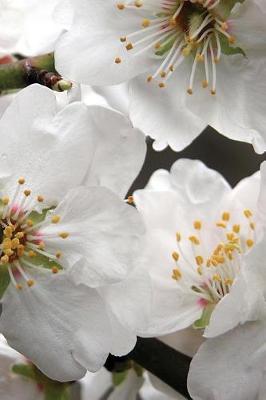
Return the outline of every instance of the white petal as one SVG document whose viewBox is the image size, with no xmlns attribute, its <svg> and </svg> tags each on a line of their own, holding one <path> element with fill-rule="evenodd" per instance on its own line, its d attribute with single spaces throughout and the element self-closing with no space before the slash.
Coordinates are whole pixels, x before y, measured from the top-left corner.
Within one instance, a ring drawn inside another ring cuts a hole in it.
<svg viewBox="0 0 266 400">
<path fill-rule="evenodd" d="M 47 245 L 55 249 L 62 249 L 66 267 L 73 267 L 71 271 L 73 279 L 78 283 L 83 283 L 91 287 L 102 286 L 108 283 L 113 283 L 125 278 L 128 273 L 133 270 L 140 247 L 140 243 L 144 230 L 141 219 L 136 210 L 122 201 L 117 196 L 107 189 L 99 187 L 79 187 L 69 192 L 65 198 L 52 213 L 62 216 L 59 224 L 50 224 L 41 230 L 41 234 L 54 234 L 58 237 L 44 240 Z M 58 236 L 58 232 L 69 232 L 69 237 L 64 240 Z M 74 266 L 77 261 L 81 261 Z"/>
<path fill-rule="evenodd" d="M 36 194 L 40 194 L 48 197 L 50 201 L 60 200 L 67 190 L 80 183 L 84 177 L 89 165 L 90 157 L 93 148 L 91 143 L 92 139 L 88 133 L 88 121 L 87 107 L 79 103 L 74 103 L 67 106 L 60 111 L 57 105 L 55 95 L 49 89 L 36 85 L 32 85 L 19 93 L 4 114 L 0 122 L 1 144 L 0 160 L 5 159 L 14 173 L 14 180 L 10 182 L 8 189 L 11 191 L 11 195 L 18 178 L 24 176 L 29 187 Z"/>
<path fill-rule="evenodd" d="M 193 357 L 204 340 L 202 336 L 202 331 L 189 327 L 189 328 L 170 334 L 171 335 L 161 336 L 159 339 L 166 344 L 178 351 L 189 356 L 189 357 Z"/>
<path fill-rule="evenodd" d="M 88 110 L 95 135 L 96 145 L 96 149 L 90 170 L 86 180 L 86 184 L 92 186 L 98 185 L 107 187 L 112 190 L 123 198 L 128 191 L 131 185 L 137 176 L 144 162 L 146 151 L 145 136 L 137 129 L 133 128 L 128 118 L 117 112 L 100 107 L 92 106 Z"/>
<path fill-rule="evenodd" d="M 169 82 L 169 86 L 161 90 L 157 84 L 152 82 L 147 83 L 147 76 L 141 75 L 130 82 L 130 106 L 129 104 L 130 117 L 134 126 L 142 130 L 145 134 L 150 136 L 157 141 L 167 142 L 174 151 L 181 151 L 193 141 L 203 130 L 208 124 L 197 117 L 187 108 L 183 106 L 180 97 L 183 91 L 176 88 L 176 83 L 174 78 Z M 179 77 L 179 70 L 176 75 Z"/>
<path fill-rule="evenodd" d="M 36 281 L 34 286 L 30 288 L 25 287 L 19 291 L 11 284 L 3 297 L 3 309 L 0 321 L 0 329 L 7 338 L 10 345 L 32 360 L 41 371 L 54 380 L 65 381 L 80 379 L 87 370 L 95 371 L 101 367 L 107 358 L 111 346 L 110 339 L 110 326 L 103 302 L 96 291 L 82 286 L 74 286 L 68 279 L 64 273 L 51 277 L 48 273 L 43 275 L 31 273 Z"/>
<path fill-rule="evenodd" d="M 99 400 L 112 386 L 112 377 L 111 373 L 104 368 L 96 373 L 87 373 L 83 379 L 79 382 L 81 386 L 81 400 Z"/>
<path fill-rule="evenodd" d="M 260 390 L 261 383 L 265 380 L 262 366 L 259 362 L 260 348 L 262 348 L 265 342 L 266 328 L 265 323 L 248 323 L 224 335 L 214 339 L 209 339 L 202 345 L 192 361 L 188 378 L 188 387 L 190 394 L 194 400 L 256 400 Z M 266 366 L 265 359 L 265 351 L 263 351 L 263 363 L 264 371 Z"/>
</svg>

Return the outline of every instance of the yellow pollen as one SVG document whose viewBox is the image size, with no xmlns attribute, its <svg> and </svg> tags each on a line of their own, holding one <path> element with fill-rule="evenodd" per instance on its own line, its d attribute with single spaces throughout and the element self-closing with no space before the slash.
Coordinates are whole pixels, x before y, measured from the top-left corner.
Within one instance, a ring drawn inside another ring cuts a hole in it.
<svg viewBox="0 0 266 400">
<path fill-rule="evenodd" d="M 166 77 L 166 72 L 164 71 L 163 70 L 160 74 L 161 77 L 164 78 Z"/>
<path fill-rule="evenodd" d="M 126 48 L 128 51 L 133 49 L 133 47 L 132 43 L 128 43 L 126 46 Z"/>
<path fill-rule="evenodd" d="M 176 232 L 176 241 L 179 242 L 181 241 L 181 234 L 178 232 Z"/>
<path fill-rule="evenodd" d="M 56 254 L 56 258 L 59 259 L 62 255 L 62 254 L 59 250 Z"/>
<path fill-rule="evenodd" d="M 226 236 L 229 241 L 234 241 L 236 239 L 235 236 L 234 232 L 230 233 L 227 233 Z"/>
<path fill-rule="evenodd" d="M 11 247 L 12 242 L 10 238 L 6 238 L 3 240 L 2 247 L 4 249 L 10 249 Z"/>
<path fill-rule="evenodd" d="M 213 281 L 216 282 L 221 282 L 222 280 L 220 275 L 218 274 L 214 274 L 212 278 Z"/>
<path fill-rule="evenodd" d="M 194 229 L 199 230 L 201 230 L 202 226 L 202 222 L 198 220 L 196 220 L 196 222 L 195 220 L 193 224 L 194 228 Z"/>
<path fill-rule="evenodd" d="M 28 227 L 32 227 L 33 225 L 33 221 L 29 219 L 26 221 L 26 223 Z"/>
<path fill-rule="evenodd" d="M 240 231 L 240 225 L 235 224 L 234 226 L 233 224 L 233 232 L 238 234 Z"/>
<path fill-rule="evenodd" d="M 10 238 L 12 237 L 13 233 L 13 228 L 12 230 L 11 226 L 7 226 L 4 230 L 4 233 L 5 237 Z"/>
<path fill-rule="evenodd" d="M 211 95 L 214 95 L 212 96 L 216 95 L 216 90 L 211 89 L 213 90 L 211 90 Z"/>
<path fill-rule="evenodd" d="M 4 205 L 8 205 L 10 200 L 8 197 L 4 197 L 3 196 L 2 201 Z"/>
<path fill-rule="evenodd" d="M 126 42 L 126 37 L 121 37 L 120 40 L 122 43 Z"/>
<path fill-rule="evenodd" d="M 181 279 L 182 278 L 182 274 L 179 268 L 175 268 L 174 270 L 173 268 L 172 275 L 172 279 L 176 280 L 177 281 Z"/>
<path fill-rule="evenodd" d="M 200 275 L 202 275 L 202 268 L 200 265 L 197 269 L 197 273 Z"/>
<path fill-rule="evenodd" d="M 25 181 L 24 177 L 20 177 L 18 180 L 18 182 L 21 186 L 22 185 L 26 182 Z"/>
<path fill-rule="evenodd" d="M 20 242 L 18 238 L 13 238 L 15 239 L 12 239 L 11 247 L 12 249 L 16 249 L 20 243 Z"/>
<path fill-rule="evenodd" d="M 203 88 L 207 88 L 208 86 L 208 81 L 207 80 L 203 80 L 202 82 L 202 86 Z"/>
<path fill-rule="evenodd" d="M 249 248 L 250 248 L 254 245 L 254 241 L 251 239 L 247 239 L 246 243 Z"/>
<path fill-rule="evenodd" d="M 230 219 L 230 213 L 228 212 L 224 212 L 222 215 L 222 220 L 225 221 L 229 221 Z"/>
<path fill-rule="evenodd" d="M 152 76 L 148 76 L 147 78 L 147 82 L 151 82 L 152 80 Z"/>
<path fill-rule="evenodd" d="M 61 232 L 60 234 L 59 232 L 59 237 L 62 237 L 60 238 L 65 239 L 69 237 L 69 233 L 67 232 Z"/>
<path fill-rule="evenodd" d="M 24 246 L 20 244 L 17 248 L 17 253 L 18 257 L 22 257 L 24 253 L 25 249 L 25 247 Z"/>
<path fill-rule="evenodd" d="M 32 287 L 34 284 L 35 283 L 34 280 L 30 279 L 27 281 L 27 283 L 28 287 Z"/>
<path fill-rule="evenodd" d="M 233 284 L 233 280 L 231 279 L 225 279 L 224 281 L 225 285 L 230 286 Z"/>
<path fill-rule="evenodd" d="M 188 94 L 191 95 L 193 94 L 193 90 L 190 88 L 188 88 L 187 91 Z"/>
<path fill-rule="evenodd" d="M 251 216 L 253 215 L 251 211 L 252 210 L 246 209 L 244 211 L 244 216 L 247 218 L 253 217 Z"/>
<path fill-rule="evenodd" d="M 53 217 L 52 215 L 51 222 L 55 224 L 59 222 L 60 220 L 60 216 L 58 215 L 54 215 Z"/>
<path fill-rule="evenodd" d="M 155 49 L 159 49 L 161 47 L 161 43 L 159 42 L 157 42 L 154 47 Z"/>
<path fill-rule="evenodd" d="M 198 266 L 201 266 L 204 262 L 204 261 L 203 257 L 199 255 L 200 256 L 196 256 L 195 259 Z"/>
<path fill-rule="evenodd" d="M 43 202 L 44 201 L 44 197 L 40 195 L 37 196 L 37 201 L 39 202 Z"/>
<path fill-rule="evenodd" d="M 142 22 L 142 27 L 145 28 L 150 26 L 150 20 L 148 19 L 144 19 Z"/>
<path fill-rule="evenodd" d="M 179 254 L 177 252 L 173 252 L 172 254 L 172 258 L 175 259 L 173 260 L 177 262 L 179 259 Z"/>
<path fill-rule="evenodd" d="M 14 251 L 9 248 L 9 249 L 4 250 L 4 254 L 8 256 L 9 257 L 14 254 Z"/>
<path fill-rule="evenodd" d="M 137 6 L 138 8 L 143 6 L 143 4 L 142 0 L 136 0 L 134 4 L 135 4 L 136 8 Z"/>
<path fill-rule="evenodd" d="M 53 266 L 52 269 L 51 268 L 53 274 L 57 274 L 59 271 L 59 269 L 55 266 Z"/>
<path fill-rule="evenodd" d="M 9 261 L 9 257 L 6 255 L 5 255 L 1 257 L 1 263 L 3 264 L 7 264 Z"/>
<path fill-rule="evenodd" d="M 31 190 L 26 189 L 24 192 L 24 194 L 26 197 L 30 196 L 31 192 Z"/>
<path fill-rule="evenodd" d="M 34 251 L 30 250 L 28 253 L 28 256 L 31 257 L 31 258 L 36 256 L 37 255 Z"/>
<path fill-rule="evenodd" d="M 252 230 L 255 230 L 255 223 L 254 222 L 250 222 L 250 225 L 249 225 Z"/>
<path fill-rule="evenodd" d="M 21 290 L 23 289 L 21 288 L 23 288 L 21 284 L 16 284 L 16 289 Z"/>
<path fill-rule="evenodd" d="M 119 10 L 124 10 L 125 6 L 123 3 L 119 3 L 118 2 L 117 7 Z"/>
<path fill-rule="evenodd" d="M 133 196 L 128 196 L 127 201 L 128 204 L 134 204 L 134 200 Z"/>
<path fill-rule="evenodd" d="M 162 82 L 160 82 L 158 86 L 161 88 L 165 88 L 165 84 Z"/>
<path fill-rule="evenodd" d="M 24 232 L 17 232 L 15 235 L 16 238 L 20 239 L 24 237 Z"/>
<path fill-rule="evenodd" d="M 223 222 L 218 222 L 217 221 L 216 226 L 221 228 L 225 228 L 228 226 Z"/>
<path fill-rule="evenodd" d="M 116 64 L 120 64 L 121 62 L 122 61 L 120 57 L 116 57 L 118 58 L 115 58 L 115 62 Z"/>
<path fill-rule="evenodd" d="M 228 40 L 230 44 L 234 44 L 236 40 L 235 37 L 231 36 L 228 38 Z"/>
<path fill-rule="evenodd" d="M 195 236 L 190 236 L 188 239 L 190 240 L 192 244 L 197 245 L 201 244 L 200 243 L 199 239 Z"/>
</svg>

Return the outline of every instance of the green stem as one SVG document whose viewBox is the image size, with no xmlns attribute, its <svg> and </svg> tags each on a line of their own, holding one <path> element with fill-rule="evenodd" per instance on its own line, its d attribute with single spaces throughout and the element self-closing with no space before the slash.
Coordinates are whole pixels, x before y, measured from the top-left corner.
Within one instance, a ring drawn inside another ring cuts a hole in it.
<svg viewBox="0 0 266 400">
<path fill-rule="evenodd" d="M 53 52 L 43 55 L 24 59 L 7 64 L 0 65 L 0 92 L 23 88 L 34 83 L 39 83 L 48 87 L 54 90 L 61 91 L 71 89 L 71 82 L 65 80 L 59 75 L 55 69 Z"/>
</svg>

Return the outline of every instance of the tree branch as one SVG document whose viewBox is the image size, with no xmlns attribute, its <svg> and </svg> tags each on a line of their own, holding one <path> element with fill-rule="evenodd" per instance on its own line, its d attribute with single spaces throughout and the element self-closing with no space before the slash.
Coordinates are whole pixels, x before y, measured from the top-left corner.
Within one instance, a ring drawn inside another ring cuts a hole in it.
<svg viewBox="0 0 266 400">
<path fill-rule="evenodd" d="M 71 82 L 63 79 L 57 72 L 55 69 L 53 52 L 40 56 L 28 58 L 6 64 L 0 65 L 0 92 L 23 88 L 34 83 L 38 83 L 57 91 L 63 91 L 71 88 Z"/>
</svg>

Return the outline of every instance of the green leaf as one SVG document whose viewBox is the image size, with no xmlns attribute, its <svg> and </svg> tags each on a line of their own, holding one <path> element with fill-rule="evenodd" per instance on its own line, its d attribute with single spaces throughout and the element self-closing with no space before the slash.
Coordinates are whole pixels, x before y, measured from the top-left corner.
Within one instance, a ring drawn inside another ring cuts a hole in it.
<svg viewBox="0 0 266 400">
<path fill-rule="evenodd" d="M 231 55 L 240 54 L 246 57 L 246 55 L 243 49 L 239 47 L 234 47 L 230 46 L 228 39 L 222 34 L 219 34 L 219 36 L 221 47 L 222 53 L 226 55 Z"/>
<path fill-rule="evenodd" d="M 9 285 L 10 281 L 10 278 L 8 270 L 8 266 L 6 265 L 1 265 L 0 268 L 0 299 L 2 298 L 6 290 Z"/>
<path fill-rule="evenodd" d="M 237 3 L 244 3 L 245 0 L 221 0 L 218 6 L 216 8 L 215 6 L 215 11 L 219 16 L 221 19 L 226 20 L 230 15 L 232 10 Z"/>
<path fill-rule="evenodd" d="M 112 381 L 114 386 L 118 386 L 126 379 L 128 372 L 128 370 L 126 370 L 122 372 L 113 372 L 112 375 Z"/>
<path fill-rule="evenodd" d="M 215 306 L 214 304 L 208 304 L 204 309 L 202 313 L 201 318 L 194 322 L 193 327 L 195 329 L 203 329 L 207 326 L 209 325 L 210 318 Z"/>
</svg>

